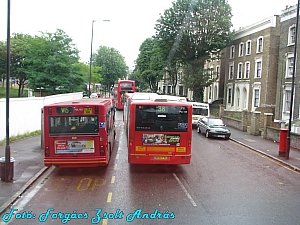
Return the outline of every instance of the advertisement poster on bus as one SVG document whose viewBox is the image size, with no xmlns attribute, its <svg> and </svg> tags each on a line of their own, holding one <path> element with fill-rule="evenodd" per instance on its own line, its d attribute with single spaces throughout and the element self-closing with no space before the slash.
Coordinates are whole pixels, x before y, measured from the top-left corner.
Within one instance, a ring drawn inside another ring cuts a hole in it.
<svg viewBox="0 0 300 225">
<path fill-rule="evenodd" d="M 142 137 L 142 144 L 145 145 L 156 145 L 173 146 L 180 146 L 180 135 L 178 134 L 143 134 Z"/>
<path fill-rule="evenodd" d="M 94 153 L 94 140 L 57 140 L 54 142 L 55 148 L 55 153 L 57 154 L 76 153 Z"/>
</svg>

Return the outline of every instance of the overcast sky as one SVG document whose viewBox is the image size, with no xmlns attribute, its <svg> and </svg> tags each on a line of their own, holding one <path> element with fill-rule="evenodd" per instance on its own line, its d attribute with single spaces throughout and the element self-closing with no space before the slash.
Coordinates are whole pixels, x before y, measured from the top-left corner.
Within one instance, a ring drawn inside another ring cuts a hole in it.
<svg viewBox="0 0 300 225">
<path fill-rule="evenodd" d="M 55 32 L 57 28 L 64 30 L 73 40 L 80 52 L 80 57 L 82 62 L 88 62 L 90 56 L 92 25 L 92 20 L 97 20 L 94 24 L 94 32 L 93 51 L 95 52 L 100 45 L 112 47 L 118 50 L 122 56 L 123 55 L 128 66 L 133 69 L 133 63 L 139 53 L 139 47 L 145 39 L 155 34 L 154 25 L 159 17 L 159 13 L 163 14 L 164 10 L 172 6 L 172 0 L 116 0 L 112 1 L 106 0 L 87 0 L 83 1 L 75 0 L 10 0 L 11 4 L 11 33 L 35 34 L 39 34 L 39 31 Z M 245 27 L 275 14 L 279 15 L 286 6 L 296 5 L 297 0 L 253 0 L 249 1 L 241 0 L 227 0 L 232 8 L 233 17 L 232 20 L 234 28 Z M 0 40 L 5 42 L 7 35 L 7 0 L 0 0 Z M 110 22 L 104 22 L 101 20 L 110 20 Z"/>
</svg>

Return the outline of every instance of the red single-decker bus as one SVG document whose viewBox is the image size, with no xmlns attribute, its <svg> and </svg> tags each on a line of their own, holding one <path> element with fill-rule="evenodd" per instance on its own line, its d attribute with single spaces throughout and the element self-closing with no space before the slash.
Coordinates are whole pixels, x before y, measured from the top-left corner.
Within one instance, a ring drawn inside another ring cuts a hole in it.
<svg viewBox="0 0 300 225">
<path fill-rule="evenodd" d="M 191 157 L 192 131 L 192 107 L 190 104 L 181 102 L 175 102 L 167 98 L 167 97 L 150 94 L 149 95 L 150 100 L 146 100 L 147 95 L 142 96 L 145 99 L 135 99 L 135 94 L 127 96 L 123 114 L 127 137 L 128 149 L 128 162 L 132 164 L 189 164 Z"/>
<path fill-rule="evenodd" d="M 45 166 L 71 167 L 93 167 L 107 165 L 111 157 L 113 147 L 116 134 L 115 129 L 115 112 L 112 99 L 104 99 L 97 98 L 93 99 L 82 99 L 73 101 L 56 103 L 44 106 L 43 111 L 43 131 L 44 153 L 44 162 Z"/>
</svg>

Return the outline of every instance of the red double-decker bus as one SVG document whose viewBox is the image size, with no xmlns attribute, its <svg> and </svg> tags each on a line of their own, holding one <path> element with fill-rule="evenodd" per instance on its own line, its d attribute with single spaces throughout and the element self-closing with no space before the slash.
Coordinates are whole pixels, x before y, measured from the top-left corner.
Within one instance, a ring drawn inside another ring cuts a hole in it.
<svg viewBox="0 0 300 225">
<path fill-rule="evenodd" d="M 117 91 L 118 92 L 114 93 L 115 102 L 115 106 L 117 110 L 122 110 L 124 107 L 124 95 L 127 93 L 132 93 L 136 92 L 136 90 L 135 81 L 131 80 L 119 80 L 117 86 Z"/>
<path fill-rule="evenodd" d="M 189 103 L 176 101 L 170 99 L 166 96 L 162 96 L 154 94 L 143 94 L 136 93 L 126 95 L 123 114 L 124 122 L 127 136 L 128 150 L 128 162 L 132 164 L 189 164 L 191 157 L 192 131 L 192 107 Z"/>
<path fill-rule="evenodd" d="M 116 135 L 115 126 L 115 112 L 113 103 L 113 99 L 107 99 L 94 98 L 90 99 L 82 99 L 73 101 L 63 102 L 47 105 L 43 109 L 43 131 L 44 153 L 44 162 L 45 166 L 50 166 L 54 165 L 60 167 L 93 167 L 107 165 L 110 159 Z"/>
</svg>

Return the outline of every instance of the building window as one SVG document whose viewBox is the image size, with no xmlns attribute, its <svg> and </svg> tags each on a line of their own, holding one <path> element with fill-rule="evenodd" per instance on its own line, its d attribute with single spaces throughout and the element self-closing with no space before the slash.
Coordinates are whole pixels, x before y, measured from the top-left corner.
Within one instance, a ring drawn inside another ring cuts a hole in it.
<svg viewBox="0 0 300 225">
<path fill-rule="evenodd" d="M 213 79 L 214 69 L 212 66 L 210 69 L 210 79 Z"/>
<path fill-rule="evenodd" d="M 288 54 L 286 62 L 286 76 L 284 77 L 292 77 L 293 75 L 293 71 L 294 59 L 293 54 Z"/>
<path fill-rule="evenodd" d="M 239 48 L 239 56 L 243 56 L 244 44 L 245 43 L 240 43 Z"/>
<path fill-rule="evenodd" d="M 229 66 L 229 79 L 233 79 L 234 73 L 234 67 L 233 63 L 230 63 Z"/>
<path fill-rule="evenodd" d="M 220 66 L 216 66 L 216 80 L 218 80 L 220 75 Z"/>
<path fill-rule="evenodd" d="M 179 96 L 183 96 L 183 86 L 179 86 Z"/>
<path fill-rule="evenodd" d="M 230 57 L 231 59 L 234 58 L 235 46 L 231 46 L 230 49 Z"/>
<path fill-rule="evenodd" d="M 244 77 L 245 79 L 249 79 L 250 75 L 250 62 L 246 62 L 245 65 L 245 70 Z"/>
<path fill-rule="evenodd" d="M 212 99 L 212 86 L 209 86 L 209 99 Z"/>
<path fill-rule="evenodd" d="M 255 78 L 261 78 L 262 68 L 262 62 L 261 61 L 257 61 L 256 64 L 256 69 Z"/>
<path fill-rule="evenodd" d="M 257 40 L 257 53 L 261 53 L 263 50 L 263 37 L 259 37 Z"/>
<path fill-rule="evenodd" d="M 167 89 L 167 94 L 171 94 L 172 93 L 171 88 L 171 86 L 168 86 Z"/>
<path fill-rule="evenodd" d="M 256 89 L 254 91 L 254 107 L 259 107 L 259 91 L 260 90 Z"/>
<path fill-rule="evenodd" d="M 238 79 L 242 79 L 243 68 L 243 64 L 241 63 L 239 63 L 238 66 L 237 77 Z"/>
<path fill-rule="evenodd" d="M 288 41 L 288 45 L 293 45 L 295 42 L 295 25 L 293 25 L 293 26 L 289 28 Z"/>
<path fill-rule="evenodd" d="M 231 103 L 232 93 L 232 89 L 230 88 L 228 88 L 228 103 Z"/>
<path fill-rule="evenodd" d="M 285 95 L 285 111 L 288 112 L 290 111 L 291 97 L 291 91 L 290 90 L 286 90 Z"/>
<path fill-rule="evenodd" d="M 246 46 L 246 55 L 250 55 L 251 53 L 251 41 L 247 41 Z"/>
</svg>

